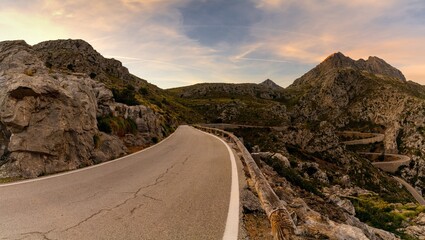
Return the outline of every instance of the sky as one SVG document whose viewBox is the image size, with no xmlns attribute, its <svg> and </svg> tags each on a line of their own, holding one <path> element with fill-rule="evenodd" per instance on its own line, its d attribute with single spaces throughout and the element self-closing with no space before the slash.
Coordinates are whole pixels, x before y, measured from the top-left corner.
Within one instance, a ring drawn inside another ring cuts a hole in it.
<svg viewBox="0 0 425 240">
<path fill-rule="evenodd" d="M 408 79 L 425 85 L 425 1 L 420 0 L 218 0 L 0 0 L 0 41 L 22 39 L 32 45 L 46 40 L 63 39 L 82 39 L 88 42 L 103 56 L 119 60 L 134 74 L 162 88 L 170 88 L 203 82 L 258 83 L 270 78 L 284 88 L 334 52 L 341 52 L 354 59 L 366 59 L 370 56 L 378 56 L 402 71 Z"/>
</svg>

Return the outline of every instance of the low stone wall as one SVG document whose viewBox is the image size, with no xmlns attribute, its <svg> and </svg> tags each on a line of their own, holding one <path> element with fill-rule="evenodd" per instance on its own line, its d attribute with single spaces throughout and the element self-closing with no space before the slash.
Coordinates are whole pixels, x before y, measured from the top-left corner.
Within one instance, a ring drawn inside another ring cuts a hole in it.
<svg viewBox="0 0 425 240">
<path fill-rule="evenodd" d="M 390 157 L 395 160 L 391 161 L 386 161 L 376 162 L 378 161 L 372 162 L 374 166 L 386 172 L 393 173 L 393 174 L 397 171 L 399 167 L 404 166 L 408 166 L 411 160 L 411 158 L 405 155 L 391 154 L 385 154 L 384 156 L 388 158 L 389 157 Z M 372 153 L 360 152 L 358 153 L 367 157 L 374 157 L 376 158 L 383 155 L 380 153 Z"/>
<path fill-rule="evenodd" d="M 383 141 L 385 136 L 384 134 L 372 133 L 366 133 L 350 131 L 345 131 L 343 132 L 338 132 L 339 135 L 349 137 L 359 137 L 363 139 L 360 139 L 342 142 L 343 144 L 348 145 L 359 145 L 370 144 Z"/>
<path fill-rule="evenodd" d="M 224 137 L 235 143 L 241 153 L 249 172 L 262 206 L 266 213 L 270 221 L 274 238 L 278 240 L 290 239 L 294 232 L 296 227 L 290 215 L 283 202 L 279 198 L 273 190 L 250 154 L 241 141 L 231 133 L 218 129 L 196 125 L 193 127 L 195 127 L 203 131 L 208 132 L 221 137 Z"/>
</svg>

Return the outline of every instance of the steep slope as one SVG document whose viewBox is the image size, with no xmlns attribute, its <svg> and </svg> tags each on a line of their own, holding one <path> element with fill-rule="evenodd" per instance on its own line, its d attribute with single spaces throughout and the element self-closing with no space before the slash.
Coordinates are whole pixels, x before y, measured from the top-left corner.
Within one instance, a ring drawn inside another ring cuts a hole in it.
<svg viewBox="0 0 425 240">
<path fill-rule="evenodd" d="M 389 153 L 396 153 L 405 154 L 413 159 L 409 167 L 404 168 L 401 172 L 402 176 L 422 192 L 425 186 L 425 122 L 424 118 L 425 110 L 425 87 L 410 81 L 406 81 L 401 72 L 378 58 L 372 57 L 367 60 L 355 61 L 339 53 L 330 56 L 326 60 L 297 80 L 285 90 L 291 97 L 293 105 L 287 107 L 292 109 L 291 116 L 295 123 L 303 123 L 313 128 L 323 121 L 331 122 L 338 130 L 351 130 L 369 132 L 384 133 L 385 135 L 382 151 Z"/>
<path fill-rule="evenodd" d="M 396 239 L 396 237 L 377 235 L 365 225 L 359 222 L 358 218 L 372 226 L 392 232 L 403 239 L 416 239 L 425 233 L 425 227 L 419 223 L 425 212 L 423 207 L 413 203 L 414 199 L 401 185 L 390 176 L 373 165 L 370 160 L 356 153 L 358 149 L 344 146 L 343 142 L 347 140 L 338 135 L 342 131 L 351 130 L 365 132 L 383 133 L 385 137 L 383 143 L 366 144 L 358 148 L 383 154 L 394 153 L 406 154 L 413 159 L 411 165 L 396 172 L 422 192 L 424 176 L 425 122 L 423 117 L 425 113 L 425 87 L 406 80 L 401 72 L 377 57 L 356 61 L 337 52 L 297 80 L 290 87 L 278 91 L 281 97 L 273 100 L 285 105 L 288 120 L 274 124 L 280 128 L 236 127 L 230 126 L 228 130 L 243 138 L 247 148 L 251 150 L 279 197 L 288 203 L 287 207 L 291 210 L 292 204 L 296 205 L 292 210 L 305 217 L 304 213 L 300 212 L 299 200 L 322 217 L 360 228 L 369 239 Z M 233 87 L 207 85 L 200 87 L 193 87 L 182 97 L 199 99 L 203 96 L 213 98 L 230 97 L 240 100 L 249 97 L 254 103 L 263 100 L 258 95 L 245 91 L 238 91 Z M 254 125 L 264 125 L 264 120 L 260 119 Z M 251 91 L 259 86 L 248 85 Z M 311 236 L 315 238 L 327 238 L 320 235 Z M 271 86 L 267 82 L 261 85 Z"/>
<path fill-rule="evenodd" d="M 98 105 L 98 97 L 107 92 L 105 88 L 92 80 L 78 75 L 50 72 L 36 56 L 33 49 L 23 41 L 7 41 L 0 44 L 0 124 L 2 132 L 0 170 L 0 177 L 33 177 L 54 172 L 72 169 L 111 159 L 125 154 L 127 150 L 120 140 L 114 136 L 103 134 L 98 131 L 96 116 Z"/>
<path fill-rule="evenodd" d="M 274 126 L 288 123 L 289 119 L 285 107 L 282 103 L 285 102 L 286 98 L 282 88 L 270 80 L 267 80 L 260 84 L 237 84 L 215 83 L 204 83 L 191 86 L 166 90 L 171 94 L 175 96 L 175 100 L 185 106 L 194 110 L 204 117 L 202 122 L 211 123 L 228 123 L 252 125 L 261 125 Z"/>
<path fill-rule="evenodd" d="M 44 62 L 45 66 L 53 71 L 59 71 L 85 74 L 92 79 L 98 82 L 104 83 L 106 87 L 112 91 L 115 101 L 129 105 L 135 105 L 142 104 L 147 106 L 162 114 L 165 121 L 164 129 L 168 125 L 175 126 L 178 120 L 188 121 L 193 118 L 197 119 L 201 118 L 192 111 L 175 102 L 165 91 L 150 83 L 129 73 L 128 69 L 121 64 L 118 60 L 105 58 L 100 54 L 88 43 L 82 40 L 75 40 L 69 39 L 67 40 L 58 40 L 42 42 L 33 46 L 34 51 L 38 58 Z"/>
<path fill-rule="evenodd" d="M 58 40 L 45 42 L 31 46 L 22 41 L 6 41 L 0 43 L 0 129 L 2 133 L 0 137 L 0 178 L 28 178 L 78 168 L 113 159 L 156 142 L 170 134 L 182 119 L 179 114 L 189 115 L 185 107 L 174 103 L 164 91 L 149 83 L 132 75 L 116 60 L 104 58 L 87 43 L 81 40 Z"/>
</svg>

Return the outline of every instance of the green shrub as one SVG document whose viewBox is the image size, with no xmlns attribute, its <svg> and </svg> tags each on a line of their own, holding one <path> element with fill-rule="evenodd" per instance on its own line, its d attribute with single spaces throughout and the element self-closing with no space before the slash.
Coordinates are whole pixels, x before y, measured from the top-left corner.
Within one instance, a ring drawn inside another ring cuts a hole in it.
<svg viewBox="0 0 425 240">
<path fill-rule="evenodd" d="M 415 239 L 410 236 L 399 230 L 401 228 L 412 219 L 419 215 L 420 213 L 425 211 L 424 207 L 419 205 L 415 205 L 412 207 L 408 204 L 399 206 L 389 203 L 385 201 L 381 198 L 377 196 L 373 195 L 362 195 L 358 197 L 349 197 L 355 208 L 356 213 L 356 217 L 362 221 L 374 227 L 378 228 L 395 233 L 403 239 Z"/>
<path fill-rule="evenodd" d="M 98 129 L 101 131 L 109 134 L 112 133 L 112 129 L 110 125 L 110 118 L 108 117 L 109 118 L 99 117 L 101 118 L 97 118 L 97 121 Z"/>
<path fill-rule="evenodd" d="M 138 105 L 140 104 L 135 97 L 136 92 L 134 86 L 133 86 L 129 84 L 122 90 L 121 90 L 114 88 L 111 89 L 115 100 L 117 102 L 123 103 L 130 106 Z"/>
<path fill-rule="evenodd" d="M 95 148 L 99 148 L 101 141 L 100 140 L 100 136 L 98 135 L 94 135 L 93 138 L 93 140 Z"/>
<path fill-rule="evenodd" d="M 145 96 L 148 95 L 148 89 L 144 87 L 140 87 L 138 91 L 141 95 Z"/>
<path fill-rule="evenodd" d="M 128 118 L 126 119 L 122 117 L 106 116 L 107 117 L 103 117 L 97 118 L 98 122 L 98 129 L 103 132 L 111 134 L 111 133 L 119 136 L 122 137 L 126 134 L 130 133 L 135 134 L 137 131 L 137 125 L 132 119 Z"/>
<path fill-rule="evenodd" d="M 295 169 L 286 167 L 281 161 L 276 158 L 271 157 L 265 160 L 265 162 L 270 166 L 282 177 L 286 178 L 291 184 L 299 187 L 318 196 L 319 196 L 323 197 L 323 193 L 317 188 L 316 184 L 310 181 L 304 179 Z"/>
</svg>

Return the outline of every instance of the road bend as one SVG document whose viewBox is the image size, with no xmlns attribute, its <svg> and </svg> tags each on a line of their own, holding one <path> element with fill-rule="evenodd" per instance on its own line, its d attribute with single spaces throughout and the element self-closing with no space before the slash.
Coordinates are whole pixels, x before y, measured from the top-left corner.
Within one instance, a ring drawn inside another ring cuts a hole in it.
<svg viewBox="0 0 425 240">
<path fill-rule="evenodd" d="M 229 151 L 225 144 L 219 139 L 188 126 L 181 126 L 171 136 L 153 147 L 117 160 L 79 170 L 28 181 L 0 185 L 0 239 L 223 239 L 228 217 L 232 182 L 232 170 Z"/>
</svg>

